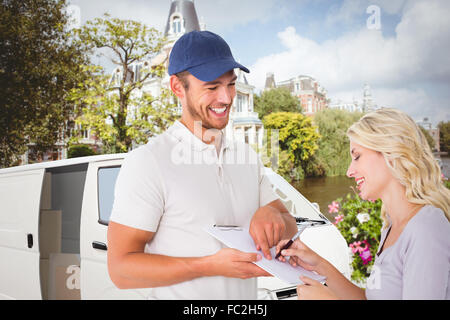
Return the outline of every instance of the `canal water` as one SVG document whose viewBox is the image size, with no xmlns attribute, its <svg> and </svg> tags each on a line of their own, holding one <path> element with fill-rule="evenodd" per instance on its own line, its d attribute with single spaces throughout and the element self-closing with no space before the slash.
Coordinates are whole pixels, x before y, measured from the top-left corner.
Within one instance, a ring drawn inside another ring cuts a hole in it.
<svg viewBox="0 0 450 320">
<path fill-rule="evenodd" d="M 319 204 L 320 210 L 331 222 L 334 222 L 335 215 L 328 213 L 328 205 L 338 198 L 343 198 L 349 193 L 354 194 L 353 190 L 349 187 L 356 186 L 355 180 L 344 176 L 338 176 L 334 177 L 307 178 L 292 184 L 301 194 L 311 202 L 315 202 Z"/>
</svg>

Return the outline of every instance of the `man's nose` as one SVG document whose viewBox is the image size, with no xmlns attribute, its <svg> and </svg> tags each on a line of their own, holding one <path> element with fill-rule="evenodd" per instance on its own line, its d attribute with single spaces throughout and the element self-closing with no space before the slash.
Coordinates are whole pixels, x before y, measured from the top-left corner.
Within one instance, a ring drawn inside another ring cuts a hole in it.
<svg viewBox="0 0 450 320">
<path fill-rule="evenodd" d="M 226 87 L 221 87 L 219 90 L 217 100 L 219 103 L 228 105 L 231 104 L 232 100 L 232 93 L 230 88 Z"/>
</svg>

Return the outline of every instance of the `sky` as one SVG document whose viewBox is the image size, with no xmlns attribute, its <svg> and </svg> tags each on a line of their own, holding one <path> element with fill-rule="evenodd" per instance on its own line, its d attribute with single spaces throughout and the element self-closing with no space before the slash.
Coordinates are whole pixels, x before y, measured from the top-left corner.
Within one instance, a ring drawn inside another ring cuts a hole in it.
<svg viewBox="0 0 450 320">
<path fill-rule="evenodd" d="M 198 18 L 206 24 L 206 29 L 219 34 L 229 43 L 235 58 L 251 70 L 247 78 L 257 94 L 264 86 L 267 72 L 273 72 L 277 82 L 289 79 L 299 75 L 309 75 L 316 79 L 327 91 L 328 97 L 333 101 L 339 100 L 349 102 L 355 100 L 362 101 L 364 83 L 370 84 L 374 101 L 378 106 L 399 108 L 418 121 L 426 117 L 435 125 L 440 121 L 450 121 L 450 1 L 446 0 L 194 0 Z M 78 16 L 81 25 L 107 12 L 114 17 L 136 20 L 163 32 L 168 17 L 171 0 L 69 0 L 70 10 Z"/>
</svg>

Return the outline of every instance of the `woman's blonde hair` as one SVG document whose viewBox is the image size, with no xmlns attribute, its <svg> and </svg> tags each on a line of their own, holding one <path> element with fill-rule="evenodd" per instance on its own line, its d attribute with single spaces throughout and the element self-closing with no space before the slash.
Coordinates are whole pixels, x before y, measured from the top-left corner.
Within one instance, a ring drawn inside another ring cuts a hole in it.
<svg viewBox="0 0 450 320">
<path fill-rule="evenodd" d="M 346 135 L 356 143 L 366 148 L 382 153 L 389 168 L 394 176 L 406 189 L 406 197 L 411 203 L 427 205 L 432 205 L 443 210 L 448 220 L 450 221 L 450 190 L 445 187 L 441 179 L 441 169 L 435 159 L 424 135 L 415 122 L 406 114 L 398 110 L 389 108 L 383 108 L 367 114 L 349 128 Z M 386 227 L 387 225 L 385 205 L 380 211 Z"/>
</svg>

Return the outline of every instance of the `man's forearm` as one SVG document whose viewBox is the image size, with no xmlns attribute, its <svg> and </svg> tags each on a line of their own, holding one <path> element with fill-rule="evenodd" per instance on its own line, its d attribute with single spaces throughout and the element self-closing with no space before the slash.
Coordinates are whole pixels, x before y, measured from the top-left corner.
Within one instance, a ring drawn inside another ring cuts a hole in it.
<svg viewBox="0 0 450 320">
<path fill-rule="evenodd" d="M 208 276 L 211 270 L 208 266 L 207 257 L 172 257 L 160 255 L 143 253 L 128 253 L 121 258 L 119 263 L 115 265 L 113 274 L 110 274 L 115 285 L 121 289 L 142 288 L 149 288 L 154 287 L 167 286 L 204 276 Z"/>
</svg>

